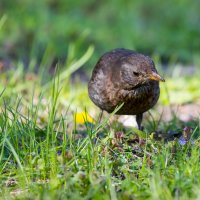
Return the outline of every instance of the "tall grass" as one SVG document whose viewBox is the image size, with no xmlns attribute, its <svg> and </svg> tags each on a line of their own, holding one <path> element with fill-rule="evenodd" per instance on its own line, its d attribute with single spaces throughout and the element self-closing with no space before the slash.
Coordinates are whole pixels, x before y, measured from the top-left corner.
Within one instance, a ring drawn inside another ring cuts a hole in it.
<svg viewBox="0 0 200 200">
<path fill-rule="evenodd" d="M 198 197 L 198 187 L 200 186 L 199 171 L 199 159 L 200 154 L 198 140 L 194 142 L 189 142 L 185 145 L 181 146 L 177 140 L 171 142 L 157 141 L 149 138 L 150 131 L 146 129 L 147 136 L 143 143 L 138 143 L 136 133 L 140 135 L 136 129 L 130 130 L 122 129 L 120 133 L 112 126 L 108 126 L 110 118 L 114 113 L 107 117 L 99 124 L 89 124 L 86 122 L 84 126 L 81 126 L 74 121 L 73 114 L 69 111 L 61 115 L 60 94 L 63 87 L 60 76 L 55 76 L 48 90 L 42 95 L 40 95 L 37 104 L 34 103 L 34 92 L 28 107 L 23 104 L 23 97 L 10 102 L 11 104 L 5 99 L 1 111 L 0 125 L 1 129 L 0 140 L 0 161 L 1 197 L 7 199 L 11 198 L 22 199 L 131 199 L 194 199 Z M 39 112 L 42 107 L 42 99 L 44 96 L 48 99 L 45 105 L 48 109 L 48 115 L 45 124 L 39 125 L 38 121 L 40 117 Z M 172 125 L 177 128 L 177 124 Z M 5 98 L 2 94 L 1 99 Z M 70 117 L 72 121 L 68 120 Z"/>
</svg>

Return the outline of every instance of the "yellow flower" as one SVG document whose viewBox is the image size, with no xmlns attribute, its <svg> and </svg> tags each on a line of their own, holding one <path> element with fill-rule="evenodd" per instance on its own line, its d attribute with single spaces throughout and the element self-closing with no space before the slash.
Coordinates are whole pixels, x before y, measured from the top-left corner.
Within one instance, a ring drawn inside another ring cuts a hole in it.
<svg viewBox="0 0 200 200">
<path fill-rule="evenodd" d="M 74 118 L 75 118 L 75 122 L 78 124 L 83 124 L 87 122 L 94 124 L 95 122 L 95 121 L 87 112 L 83 111 L 84 112 L 79 112 L 75 113 Z"/>
</svg>

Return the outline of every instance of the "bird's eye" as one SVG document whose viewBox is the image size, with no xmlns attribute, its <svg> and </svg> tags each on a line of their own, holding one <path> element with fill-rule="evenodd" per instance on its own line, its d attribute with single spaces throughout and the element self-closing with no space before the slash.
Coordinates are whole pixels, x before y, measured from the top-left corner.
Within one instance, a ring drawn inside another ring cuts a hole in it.
<svg viewBox="0 0 200 200">
<path fill-rule="evenodd" d="M 139 73 L 138 72 L 134 72 L 132 73 L 136 76 L 139 76 Z"/>
</svg>

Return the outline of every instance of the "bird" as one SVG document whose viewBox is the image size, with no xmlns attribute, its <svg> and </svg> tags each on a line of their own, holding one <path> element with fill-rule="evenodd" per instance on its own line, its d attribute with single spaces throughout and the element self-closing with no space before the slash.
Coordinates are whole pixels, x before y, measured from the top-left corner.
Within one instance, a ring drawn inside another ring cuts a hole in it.
<svg viewBox="0 0 200 200">
<path fill-rule="evenodd" d="M 154 63 L 152 59 L 148 56 L 136 52 L 132 50 L 121 48 L 117 48 L 103 54 L 98 61 L 95 66 L 88 84 L 88 92 L 89 96 L 93 103 L 97 106 L 103 111 L 107 111 L 108 113 L 112 113 L 117 106 L 124 105 L 114 114 L 121 115 L 136 115 L 136 120 L 139 130 L 142 130 L 142 125 L 143 113 L 147 111 L 153 107 L 157 102 L 159 98 L 160 94 L 159 82 L 162 81 L 163 82 L 166 80 L 160 76 L 157 71 Z"/>
</svg>

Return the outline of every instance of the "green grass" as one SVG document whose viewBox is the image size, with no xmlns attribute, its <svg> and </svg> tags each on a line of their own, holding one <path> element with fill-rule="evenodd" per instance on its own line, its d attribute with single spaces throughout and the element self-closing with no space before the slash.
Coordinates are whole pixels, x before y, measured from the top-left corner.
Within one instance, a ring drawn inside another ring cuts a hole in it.
<svg viewBox="0 0 200 200">
<path fill-rule="evenodd" d="M 145 1 L 125 1 L 93 2 L 89 0 L 81 1 L 56 1 L 52 0 L 38 1 L 16 1 L 2 0 L 0 4 L 0 41 L 1 45 L 0 50 L 0 199 L 119 199 L 156 199 L 160 200 L 181 199 L 199 199 L 200 175 L 200 145 L 199 136 L 200 124 L 199 119 L 193 122 L 183 123 L 175 115 L 170 122 L 159 121 L 160 113 L 156 112 L 157 108 L 144 121 L 144 131 L 139 131 L 135 128 L 128 128 L 113 119 L 114 112 L 110 115 L 104 115 L 101 123 L 92 124 L 87 121 L 83 124 L 74 118 L 76 113 L 87 112 L 91 114 L 96 122 L 99 118 L 99 111 L 89 100 L 87 92 L 87 85 L 78 78 L 71 80 L 72 74 L 82 66 L 91 69 L 101 54 L 108 50 L 118 47 L 130 48 L 153 55 L 157 68 L 167 61 L 169 65 L 173 65 L 180 61 L 199 66 L 199 6 L 197 1 L 181 0 L 161 2 L 157 0 Z M 176 66 L 170 75 L 165 71 L 166 83 L 161 85 L 161 94 L 159 105 L 171 105 L 175 104 L 194 103 L 199 100 L 199 71 L 191 76 L 183 76 L 179 73 L 180 69 Z M 184 140 L 188 133 L 182 130 L 186 127 L 192 128 L 191 137 L 183 146 L 180 139 L 175 138 L 167 142 L 169 135 L 182 134 Z M 59 63 L 54 74 L 55 63 Z M 158 137 L 160 132 L 164 138 Z"/>
<path fill-rule="evenodd" d="M 88 123 L 84 125 L 76 123 L 73 116 L 77 109 L 85 110 L 84 106 L 81 106 L 82 102 L 86 102 L 88 111 L 95 105 L 90 104 L 87 95 L 85 86 L 71 85 L 71 90 L 66 90 L 64 78 L 65 75 L 69 76 L 65 70 L 43 87 L 40 80 L 37 84 L 34 80 L 30 81 L 25 79 L 29 84 L 17 93 L 14 89 L 22 85 L 24 73 L 19 73 L 18 77 L 9 76 L 7 80 L 8 87 L 1 93 L 0 136 L 0 191 L 1 199 L 119 199 L 198 199 L 200 183 L 200 176 L 199 163 L 200 159 L 199 140 L 197 136 L 194 142 L 189 141 L 184 145 L 180 145 L 178 140 L 168 142 L 154 140 L 152 136 L 153 128 L 153 121 L 146 122 L 144 132 L 140 133 L 135 129 L 127 128 L 118 123 L 109 121 L 111 116 L 104 116 L 101 123 L 96 125 Z M 175 119 L 168 123 L 161 122 L 158 126 L 158 130 L 165 134 L 170 130 L 180 130 L 187 125 L 193 128 L 193 133 L 198 136 L 199 135 L 199 122 L 184 124 Z M 77 99 L 80 95 L 80 100 L 72 103 L 74 96 L 73 90 L 76 90 Z M 144 137 L 139 143 L 136 133 Z M 66 102 L 63 103 L 64 94 L 66 94 Z M 15 82 L 18 81 L 15 85 L 10 83 Z M 0 76 L 4 77 L 5 73 Z M 94 119 L 98 120 L 98 116 Z M 67 84 L 70 84 L 69 79 Z"/>
</svg>

